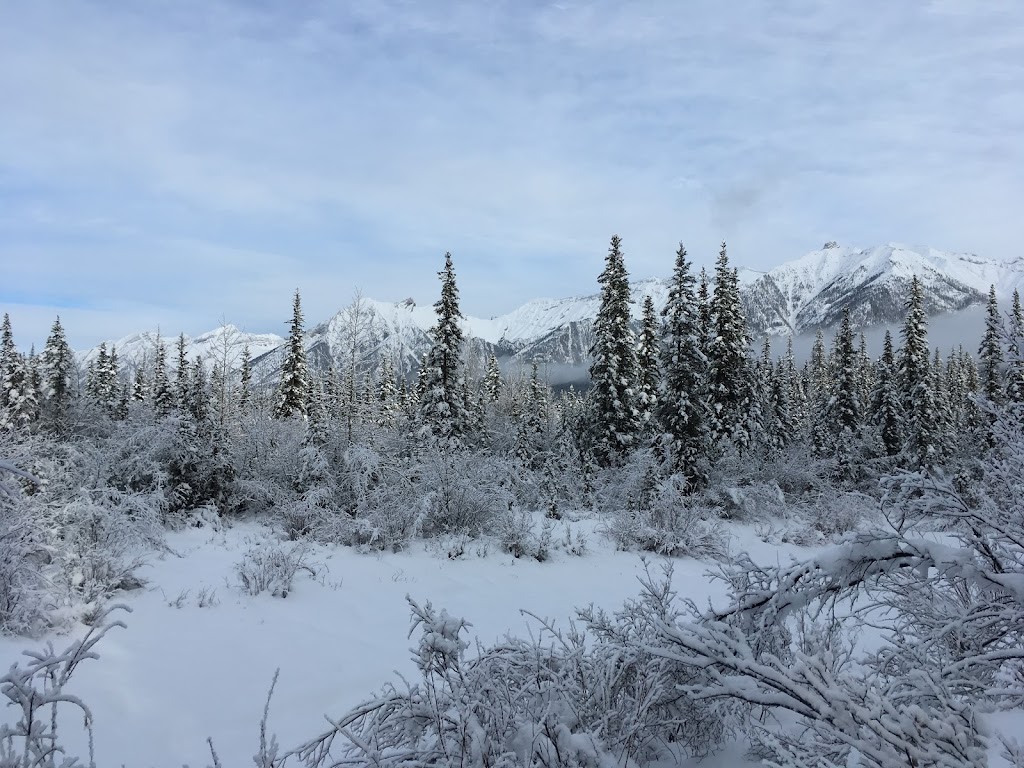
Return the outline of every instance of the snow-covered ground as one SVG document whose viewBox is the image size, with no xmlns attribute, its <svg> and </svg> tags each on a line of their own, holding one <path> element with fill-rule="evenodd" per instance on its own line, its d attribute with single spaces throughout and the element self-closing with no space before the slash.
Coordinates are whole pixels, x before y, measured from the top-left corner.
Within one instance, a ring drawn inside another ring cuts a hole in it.
<svg viewBox="0 0 1024 768">
<path fill-rule="evenodd" d="M 95 717 L 97 765 L 205 767 L 210 761 L 206 738 L 212 737 L 223 765 L 249 765 L 258 743 L 258 723 L 275 668 L 281 668 L 269 722 L 284 748 L 293 747 L 324 729 L 323 715 L 337 715 L 374 693 L 397 672 L 414 676 L 406 594 L 467 618 L 480 642 L 489 643 L 508 633 L 526 635 L 534 623 L 521 608 L 564 625 L 576 607 L 592 603 L 613 610 L 638 593 L 643 564 L 638 554 L 615 551 L 590 519 L 571 524 L 585 531 L 589 549 L 581 558 L 557 549 L 551 561 L 518 560 L 490 545 L 484 555 L 472 541 L 460 559 L 451 560 L 441 543 L 416 544 L 407 552 L 366 555 L 344 547 L 314 547 L 310 557 L 326 567 L 316 581 L 302 575 L 286 598 L 244 595 L 237 587 L 233 568 L 249 547 L 271 535 L 268 528 L 247 522 L 226 530 L 192 529 L 167 535 L 171 553 L 150 556 L 141 574 L 148 580 L 145 588 L 122 596 L 133 612 L 122 616 L 129 628 L 113 630 L 98 647 L 101 659 L 81 665 L 70 688 L 90 705 Z M 723 595 L 722 586 L 706 579 L 707 562 L 676 560 L 675 583 L 680 593 L 700 602 Z M 734 547 L 747 549 L 760 559 L 773 562 L 793 552 L 761 543 L 749 528 L 734 528 Z M 31 643 L 21 638 L 0 638 L 0 665 L 7 669 Z M 737 765 L 738 755 L 729 752 L 708 765 Z M 68 744 L 85 754 L 83 736 L 66 734 Z M 198 606 L 203 591 L 215 591 L 216 605 Z M 71 636 L 48 637 L 59 650 Z M 69 715 L 63 727 L 78 727 L 76 715 Z M 0 717 L 13 718 L 9 708 Z"/>
</svg>

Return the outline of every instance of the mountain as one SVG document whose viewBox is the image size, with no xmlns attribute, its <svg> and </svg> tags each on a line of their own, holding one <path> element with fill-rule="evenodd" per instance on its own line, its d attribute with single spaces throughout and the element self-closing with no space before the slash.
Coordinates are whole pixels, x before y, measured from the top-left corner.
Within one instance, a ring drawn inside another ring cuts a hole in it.
<svg viewBox="0 0 1024 768">
<path fill-rule="evenodd" d="M 986 301 L 990 285 L 995 285 L 998 297 L 1006 301 L 1014 290 L 1024 285 L 1024 259 L 1007 262 L 983 259 L 972 254 L 948 253 L 929 248 L 916 248 L 895 244 L 866 249 L 848 248 L 829 242 L 824 248 L 764 273 L 744 271 L 741 292 L 751 329 L 758 335 L 801 334 L 835 326 L 848 306 L 854 325 L 863 328 L 902 320 L 912 278 L 915 274 L 922 283 L 926 310 L 931 315 L 957 311 Z"/>
<path fill-rule="evenodd" d="M 253 359 L 263 356 L 285 343 L 283 338 L 273 334 L 258 334 L 244 332 L 229 323 L 193 338 L 185 335 L 185 347 L 186 355 L 190 361 L 197 355 L 211 364 L 226 357 L 229 365 L 237 365 L 244 345 L 248 345 Z M 154 359 L 158 341 L 162 341 L 167 350 L 167 360 L 172 366 L 176 363 L 178 336 L 161 335 L 159 331 L 146 331 L 132 334 L 118 340 L 106 342 L 108 352 L 115 346 L 121 364 L 131 370 Z M 75 355 L 79 364 L 84 367 L 95 358 L 99 350 L 98 346 Z"/>
<path fill-rule="evenodd" d="M 1024 258 L 1005 263 L 976 256 L 893 244 L 863 250 L 829 243 L 824 247 L 766 272 L 739 269 L 741 293 L 752 336 L 803 334 L 836 325 L 845 306 L 849 308 L 855 325 L 861 328 L 902 322 L 912 276 L 917 275 L 923 286 L 927 313 L 934 316 L 984 304 L 991 284 L 1005 305 L 1015 288 L 1024 289 Z M 569 378 L 579 378 L 579 367 L 586 365 L 593 340 L 592 324 L 599 307 L 599 294 L 578 297 L 533 300 L 506 314 L 488 319 L 467 316 L 463 323 L 470 366 L 481 366 L 488 355 L 495 354 L 508 365 L 528 364 L 534 360 L 574 369 Z M 410 299 L 393 303 L 362 298 L 310 330 L 305 341 L 312 366 L 345 370 L 355 361 L 357 368 L 371 371 L 386 357 L 397 371 L 411 376 L 430 345 L 429 330 L 436 319 L 432 305 L 420 306 Z M 257 377 L 269 382 L 275 378 L 283 360 L 283 338 L 270 334 L 249 334 L 228 325 L 186 341 L 189 359 L 197 354 L 211 361 L 224 354 L 225 344 L 249 344 Z M 156 333 L 141 333 L 115 341 L 120 359 L 132 365 L 153 357 Z M 630 287 L 634 318 L 639 318 L 641 302 L 649 294 L 660 311 L 667 299 L 668 283 L 664 279 L 636 280 Z M 169 363 L 173 364 L 175 337 L 166 337 Z M 87 364 L 97 350 L 80 354 L 80 361 Z"/>
</svg>

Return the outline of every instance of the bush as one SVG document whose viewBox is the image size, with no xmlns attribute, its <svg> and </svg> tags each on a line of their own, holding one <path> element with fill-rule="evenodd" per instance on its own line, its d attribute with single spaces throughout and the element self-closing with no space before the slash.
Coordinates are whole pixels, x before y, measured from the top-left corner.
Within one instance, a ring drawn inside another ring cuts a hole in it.
<svg viewBox="0 0 1024 768">
<path fill-rule="evenodd" d="M 426 506 L 421 533 L 428 536 L 439 534 L 464 533 L 474 536 L 493 531 L 497 515 L 503 515 L 513 508 L 514 498 L 507 484 L 508 470 L 507 462 L 488 455 L 438 447 L 428 453 L 421 467 L 423 488 Z"/>
<path fill-rule="evenodd" d="M 728 539 L 717 520 L 714 510 L 687 492 L 686 479 L 681 475 L 673 475 L 657 484 L 651 493 L 647 506 L 643 508 L 619 509 L 613 512 L 604 530 L 620 549 L 629 550 L 635 548 L 667 556 L 686 556 L 698 558 L 721 558 L 727 554 Z"/>
<path fill-rule="evenodd" d="M 371 763 L 383 768 L 411 765 L 443 765 L 572 768 L 635 764 L 656 760 L 705 755 L 721 743 L 729 728 L 729 713 L 717 704 L 692 697 L 686 690 L 700 681 L 702 673 L 665 660 L 643 646 L 658 641 L 660 624 L 674 620 L 673 595 L 666 587 L 643 597 L 612 617 L 590 611 L 579 614 L 587 629 L 563 634 L 543 620 L 535 637 L 528 641 L 510 637 L 498 645 L 480 650 L 473 659 L 464 655 L 469 646 L 464 634 L 470 625 L 465 620 L 409 600 L 413 615 L 413 630 L 420 629 L 420 638 L 414 652 L 421 679 L 402 687 L 387 686 L 381 695 L 330 721 L 332 728 L 293 752 L 302 764 L 313 766 Z"/>
<path fill-rule="evenodd" d="M 241 561 L 235 565 L 236 576 L 243 591 L 252 596 L 267 592 L 276 597 L 286 598 L 292 589 L 295 577 L 301 572 L 305 572 L 314 579 L 319 575 L 322 566 L 309 560 L 309 548 L 304 544 L 296 544 L 286 548 L 276 541 L 250 547 L 245 553 Z"/>
</svg>

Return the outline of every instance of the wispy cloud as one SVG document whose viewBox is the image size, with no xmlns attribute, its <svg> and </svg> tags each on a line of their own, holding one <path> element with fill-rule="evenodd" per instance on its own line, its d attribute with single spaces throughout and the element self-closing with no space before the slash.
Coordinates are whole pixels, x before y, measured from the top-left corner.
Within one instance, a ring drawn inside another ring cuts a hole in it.
<svg viewBox="0 0 1024 768">
<path fill-rule="evenodd" d="M 62 296 L 82 305 L 68 331 L 79 346 L 158 323 L 170 331 L 201 332 L 223 317 L 254 330 L 280 330 L 292 288 L 301 288 L 310 319 L 321 319 L 347 302 L 356 286 L 372 297 L 434 301 L 441 254 L 454 253 L 466 312 L 485 315 L 507 310 L 529 297 L 591 291 L 611 232 L 624 236 L 630 270 L 639 277 L 667 273 L 676 240 L 685 239 L 696 258 L 709 261 L 724 236 L 738 262 L 763 269 L 832 239 L 868 244 L 897 239 L 1002 257 L 1019 255 L 1024 197 L 1024 7 L 1014 2 L 830 2 L 826 0 L 577 2 L 360 0 L 301 4 L 220 0 L 133 4 L 0 0 L 0 304 L 11 313 L 19 339 L 41 341 Z"/>
</svg>

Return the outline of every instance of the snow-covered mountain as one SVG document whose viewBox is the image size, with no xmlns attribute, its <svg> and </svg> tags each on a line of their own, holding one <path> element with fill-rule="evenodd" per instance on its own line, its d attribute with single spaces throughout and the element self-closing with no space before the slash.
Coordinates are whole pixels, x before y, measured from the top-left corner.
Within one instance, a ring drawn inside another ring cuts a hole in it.
<svg viewBox="0 0 1024 768">
<path fill-rule="evenodd" d="M 1024 289 L 1024 258 L 1005 263 L 976 256 L 894 244 L 864 250 L 832 244 L 766 272 L 740 268 L 741 294 L 753 336 L 801 334 L 836 325 L 844 307 L 849 307 L 855 324 L 861 328 L 902 321 L 912 275 L 922 282 L 927 312 L 931 315 L 953 312 L 985 303 L 989 286 L 995 284 L 998 297 L 1005 302 L 1016 288 Z M 492 353 L 512 364 L 542 360 L 552 365 L 584 366 L 593 340 L 592 325 L 600 304 L 597 293 L 562 299 L 535 299 L 506 314 L 489 319 L 468 317 L 463 322 L 471 365 L 480 365 Z M 305 343 L 314 367 L 346 369 L 354 358 L 359 367 L 373 368 L 386 357 L 397 371 L 410 374 L 430 345 L 429 330 L 435 321 L 434 307 L 407 300 L 392 303 L 363 298 L 310 330 Z M 226 341 L 238 348 L 248 342 L 259 377 L 269 380 L 275 377 L 283 358 L 283 338 L 270 334 L 247 334 L 228 325 L 187 341 L 189 359 L 198 354 L 209 360 L 223 354 Z M 115 342 L 121 360 L 132 364 L 152 357 L 156 333 L 135 334 Z M 635 281 L 631 287 L 634 317 L 638 319 L 643 298 L 650 295 L 659 311 L 667 299 L 668 285 L 666 279 Z M 172 365 L 174 337 L 165 337 Z M 94 349 L 79 356 L 87 363 L 96 353 Z"/>
<path fill-rule="evenodd" d="M 762 274 L 746 270 L 741 274 L 741 291 L 751 329 L 757 334 L 798 334 L 836 325 L 845 307 L 849 307 L 855 326 L 864 327 L 902 320 L 912 278 L 915 274 L 922 284 L 927 312 L 932 315 L 959 310 L 985 302 L 990 285 L 995 285 L 998 297 L 1006 301 L 1015 289 L 1024 285 L 1024 259 L 1007 262 L 984 259 L 972 254 L 954 253 L 895 244 L 866 249 L 851 248 L 829 243 L 826 247 Z"/>
<path fill-rule="evenodd" d="M 244 332 L 229 323 L 193 338 L 185 335 L 185 347 L 186 355 L 190 361 L 197 355 L 211 364 L 226 357 L 228 365 L 238 365 L 243 347 L 248 344 L 253 359 L 263 356 L 285 343 L 283 338 L 273 334 L 260 334 Z M 178 336 L 168 336 L 157 331 L 147 331 L 132 334 L 123 338 L 106 342 L 107 352 L 114 346 L 121 364 L 132 370 L 137 366 L 153 360 L 158 342 L 163 342 L 167 350 L 168 363 L 173 366 L 176 361 Z M 78 364 L 86 366 L 95 358 L 99 350 L 98 346 L 77 354 Z"/>
</svg>

